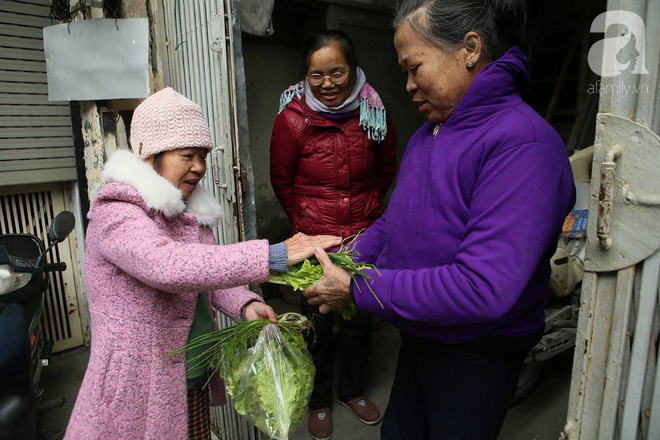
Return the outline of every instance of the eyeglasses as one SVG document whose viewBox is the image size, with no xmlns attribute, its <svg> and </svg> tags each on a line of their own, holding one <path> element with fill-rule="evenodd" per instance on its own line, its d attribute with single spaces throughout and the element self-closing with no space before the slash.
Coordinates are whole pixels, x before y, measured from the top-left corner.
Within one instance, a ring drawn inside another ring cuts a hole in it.
<svg viewBox="0 0 660 440">
<path fill-rule="evenodd" d="M 320 86 L 324 83 L 326 78 L 334 85 L 340 85 L 345 82 L 349 72 L 334 72 L 329 75 L 323 75 L 316 73 L 310 74 L 306 76 L 307 79 L 310 85 L 316 87 Z"/>
</svg>

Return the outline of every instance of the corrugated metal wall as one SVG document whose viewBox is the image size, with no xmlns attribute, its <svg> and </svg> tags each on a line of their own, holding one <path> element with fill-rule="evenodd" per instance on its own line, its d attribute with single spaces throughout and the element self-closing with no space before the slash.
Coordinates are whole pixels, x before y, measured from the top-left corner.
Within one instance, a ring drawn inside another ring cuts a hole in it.
<svg viewBox="0 0 660 440">
<path fill-rule="evenodd" d="M 227 244 L 239 241 L 241 202 L 237 176 L 239 170 L 237 112 L 233 57 L 233 40 L 232 27 L 235 23 L 229 2 L 220 0 L 202 0 L 191 2 L 179 0 L 162 0 L 159 14 L 163 24 L 160 37 L 167 53 L 164 57 L 165 71 L 165 84 L 172 87 L 200 105 L 209 124 L 215 148 L 209 156 L 210 165 L 202 184 L 214 194 L 223 207 L 225 214 L 221 224 L 215 231 L 218 244 Z M 229 404 L 212 408 L 213 430 L 220 439 L 227 440 L 259 439 L 259 433 L 248 421 L 236 413 L 229 397 Z M 221 327 L 233 326 L 233 321 L 218 313 L 218 320 Z"/>
<path fill-rule="evenodd" d="M 46 0 L 36 0 L 14 1 L 0 0 L 0 185 L 4 185 L 72 180 L 76 179 L 75 163 L 69 105 L 65 102 L 49 102 L 45 59 L 43 49 L 42 28 L 52 24 L 49 18 L 50 2 Z"/>
</svg>

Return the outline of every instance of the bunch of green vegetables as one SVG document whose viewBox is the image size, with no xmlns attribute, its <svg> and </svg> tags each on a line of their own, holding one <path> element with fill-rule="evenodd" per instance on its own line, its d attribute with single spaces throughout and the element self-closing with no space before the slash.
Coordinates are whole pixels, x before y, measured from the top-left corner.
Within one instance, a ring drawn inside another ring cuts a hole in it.
<svg viewBox="0 0 660 440">
<path fill-rule="evenodd" d="M 250 348 L 241 368 L 231 369 L 236 374 L 228 383 L 227 389 L 233 400 L 236 411 L 249 419 L 261 430 L 274 439 L 287 439 L 290 432 L 294 431 L 302 422 L 313 387 L 315 372 L 315 368 L 310 354 L 300 348 L 297 342 L 290 344 L 277 326 L 272 324 L 264 327 L 254 347 Z"/>
<path fill-rule="evenodd" d="M 313 386 L 315 369 L 301 332 L 312 328 L 308 318 L 296 313 L 286 313 L 278 316 L 277 325 L 265 319 L 237 322 L 234 326 L 217 330 L 197 337 L 185 346 L 167 353 L 171 356 L 181 355 L 200 347 L 208 347 L 199 355 L 185 362 L 188 369 L 202 369 L 209 372 L 209 378 L 218 371 L 222 375 L 237 412 L 251 420 L 259 428 L 274 439 L 287 439 L 289 432 L 297 427 L 302 421 Z"/>
<path fill-rule="evenodd" d="M 277 284 L 287 285 L 292 287 L 294 291 L 303 291 L 320 280 L 323 275 L 323 268 L 319 261 L 315 258 L 311 258 L 290 267 L 286 273 L 282 272 L 271 271 L 269 282 Z M 328 252 L 327 255 L 333 264 L 350 272 L 352 277 L 359 276 L 369 279 L 373 279 L 373 277 L 363 271 L 366 269 L 373 269 L 380 275 L 375 265 L 359 261 L 361 256 L 355 248 L 356 242 L 354 238 L 351 242 L 342 244 L 335 252 Z M 349 319 L 356 313 L 357 309 L 355 303 L 351 303 L 342 310 L 341 314 L 344 319 Z M 369 283 L 365 283 L 382 308 L 383 306 L 375 293 L 372 289 Z M 361 291 L 358 283 L 354 284 L 360 293 Z"/>
</svg>

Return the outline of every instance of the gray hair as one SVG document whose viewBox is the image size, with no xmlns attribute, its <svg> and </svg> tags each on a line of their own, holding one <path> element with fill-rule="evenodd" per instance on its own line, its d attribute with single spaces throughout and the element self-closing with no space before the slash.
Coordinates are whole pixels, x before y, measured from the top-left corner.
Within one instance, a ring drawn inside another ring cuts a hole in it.
<svg viewBox="0 0 660 440">
<path fill-rule="evenodd" d="M 522 51 L 526 49 L 525 35 L 526 5 L 524 0 L 404 0 L 398 5 L 393 25 L 396 31 L 405 19 L 411 26 L 428 44 L 443 50 L 454 51 L 464 47 L 464 36 L 471 31 L 476 32 L 482 39 L 487 59 L 496 60 L 514 45 L 522 46 Z"/>
</svg>

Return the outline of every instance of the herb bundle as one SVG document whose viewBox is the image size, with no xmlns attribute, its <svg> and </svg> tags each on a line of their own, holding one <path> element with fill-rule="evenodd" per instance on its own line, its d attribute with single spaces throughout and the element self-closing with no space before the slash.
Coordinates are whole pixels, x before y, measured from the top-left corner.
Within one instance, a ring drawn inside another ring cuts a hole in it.
<svg viewBox="0 0 660 440">
<path fill-rule="evenodd" d="M 303 291 L 320 280 L 323 275 L 323 268 L 316 258 L 305 259 L 302 263 L 291 266 L 286 273 L 281 272 L 271 271 L 269 282 L 276 284 L 288 285 L 292 287 L 294 291 Z M 359 261 L 361 256 L 355 248 L 355 239 L 350 242 L 341 245 L 337 251 L 333 252 L 328 252 L 327 254 L 332 263 L 350 272 L 352 277 L 359 276 L 368 279 L 373 279 L 373 277 L 363 271 L 366 269 L 373 269 L 380 275 L 375 265 Z M 357 309 L 355 303 L 351 303 L 341 311 L 343 319 L 349 319 L 356 313 Z M 375 293 L 372 289 L 369 283 L 365 283 L 382 308 L 383 306 Z M 361 291 L 358 283 L 354 284 L 360 293 Z"/>
</svg>

